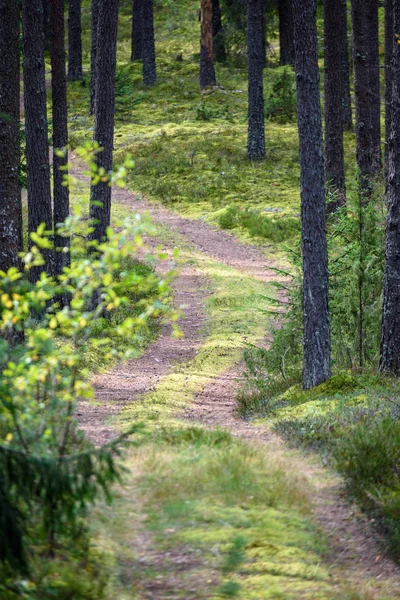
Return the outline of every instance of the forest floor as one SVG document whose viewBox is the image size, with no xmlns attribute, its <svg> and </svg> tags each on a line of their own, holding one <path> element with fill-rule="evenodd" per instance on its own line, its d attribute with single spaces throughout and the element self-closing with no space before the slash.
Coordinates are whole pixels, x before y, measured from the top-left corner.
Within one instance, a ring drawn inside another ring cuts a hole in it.
<svg viewBox="0 0 400 600">
<path fill-rule="evenodd" d="M 136 212 L 148 212 L 156 225 L 155 237 L 147 236 L 150 249 L 161 245 L 169 256 L 160 269 L 160 274 L 176 262 L 177 275 L 173 287 L 174 305 L 184 307 L 183 338 L 173 338 L 167 325 L 140 358 L 95 375 L 96 403 L 80 403 L 80 423 L 96 444 L 104 443 L 132 424 L 139 426 L 124 460 L 127 473 L 111 507 L 97 505 L 90 520 L 99 550 L 106 559 L 110 576 L 106 597 L 113 600 L 190 600 L 235 597 L 245 600 L 379 600 L 400 598 L 400 570 L 385 553 L 383 543 L 359 508 L 347 502 L 343 481 L 314 455 L 292 449 L 273 432 L 271 423 L 253 424 L 238 417 L 235 395 L 242 378 L 244 350 L 254 345 L 268 345 L 276 321 L 269 311 L 278 275 L 272 267 L 285 262 L 287 248 L 277 246 L 282 242 L 297 249 L 299 228 L 299 167 L 293 71 L 273 64 L 264 71 L 266 110 L 286 109 L 267 122 L 267 161 L 255 164 L 246 159 L 247 77 L 244 59 L 239 55 L 231 64 L 217 65 L 218 86 L 200 96 L 198 81 L 198 1 L 157 2 L 156 19 L 158 84 L 151 89 L 141 86 L 141 64 L 130 64 L 131 0 L 121 0 L 116 91 L 115 161 L 118 165 L 129 152 L 136 164 L 127 181 L 129 190 L 117 189 L 113 192 L 113 223 Z M 89 86 L 69 84 L 70 143 L 73 148 L 93 139 L 93 119 L 89 115 Z M 346 163 L 349 198 L 355 191 L 353 133 L 345 133 Z M 82 12 L 85 71 L 89 74 L 90 2 L 83 0 Z M 87 205 L 87 181 L 76 189 L 75 201 Z M 82 180 L 82 172 L 75 166 L 75 175 Z M 320 20 L 319 39 L 323 39 Z"/>
<path fill-rule="evenodd" d="M 144 429 L 138 435 L 137 447 L 130 451 L 125 463 L 130 471 L 113 507 L 99 507 L 95 524 L 100 547 L 109 554 L 111 579 L 109 598 L 134 599 L 223 598 L 232 596 L 245 599 L 296 598 L 397 598 L 400 594 L 400 569 L 386 555 L 367 519 L 345 499 L 342 481 L 315 458 L 292 450 L 265 426 L 256 426 L 237 417 L 235 395 L 242 369 L 241 350 L 249 343 L 266 341 L 268 317 L 260 309 L 260 298 L 271 295 L 271 285 L 277 277 L 262 248 L 239 243 L 228 233 L 219 231 L 200 221 L 188 219 L 118 188 L 113 197 L 123 214 L 148 212 L 157 226 L 157 239 L 148 239 L 151 248 L 160 243 L 168 254 L 179 247 L 178 270 L 173 292 L 175 307 L 186 306 L 182 326 L 184 338 L 172 338 L 167 326 L 140 359 L 120 365 L 95 377 L 96 403 L 81 403 L 79 415 L 83 427 L 96 444 L 110 440 L 126 423 L 141 422 Z"/>
</svg>

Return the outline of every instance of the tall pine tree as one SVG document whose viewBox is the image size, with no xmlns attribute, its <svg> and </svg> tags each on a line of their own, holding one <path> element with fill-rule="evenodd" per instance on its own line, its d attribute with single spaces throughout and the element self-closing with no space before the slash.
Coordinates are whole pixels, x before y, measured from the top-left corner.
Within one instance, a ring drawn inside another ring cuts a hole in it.
<svg viewBox="0 0 400 600">
<path fill-rule="evenodd" d="M 96 157 L 97 169 L 103 169 L 107 174 L 111 172 L 112 168 L 114 125 L 115 94 L 116 56 L 119 0 L 99 0 L 98 31 L 97 57 L 96 64 L 96 91 L 94 140 L 98 142 L 101 150 Z M 92 186 L 91 191 L 90 218 L 94 220 L 94 227 L 93 238 L 100 241 L 105 239 L 107 228 L 110 224 L 111 202 L 111 187 L 108 181 L 100 181 L 96 186 Z"/>
<path fill-rule="evenodd" d="M 372 165 L 374 173 L 378 173 L 382 166 L 381 145 L 381 110 L 380 87 L 380 70 L 379 47 L 379 0 L 368 0 L 368 15 L 367 17 L 369 25 L 369 87 L 370 100 L 371 122 Z"/>
<path fill-rule="evenodd" d="M 393 86 L 392 82 L 393 74 L 393 69 L 392 65 L 394 46 L 394 31 L 393 12 L 394 0 L 385 0 L 385 173 L 387 177 L 387 173 L 389 154 L 389 140 L 391 127 L 392 113 L 392 102 Z"/>
<path fill-rule="evenodd" d="M 380 367 L 381 372 L 388 372 L 398 375 L 400 374 L 400 119 L 392 118 L 391 124 L 388 153 L 387 186 L 388 213 L 387 217 L 383 304 Z M 394 114 L 400 114 L 400 46 L 395 36 L 400 30 L 400 6 L 399 2 L 393 2 L 393 18 L 394 22 L 393 39 L 392 110 Z"/>
<path fill-rule="evenodd" d="M 368 3 L 363 0 L 351 0 L 351 7 L 353 34 L 354 89 L 355 95 L 356 121 L 356 155 L 360 176 L 360 186 L 365 201 L 370 193 L 371 181 L 374 175 L 371 108 L 370 104 L 371 100 L 370 75 L 370 25 L 368 21 L 369 13 Z"/>
<path fill-rule="evenodd" d="M 90 79 L 90 114 L 94 114 L 95 104 L 96 76 L 97 43 L 97 32 L 98 20 L 99 0 L 92 0 L 91 3 L 91 56 Z"/>
<path fill-rule="evenodd" d="M 82 35 L 81 12 L 81 0 L 69 0 L 68 25 L 68 77 L 69 81 L 82 81 L 83 77 L 82 66 Z"/>
<path fill-rule="evenodd" d="M 19 164 L 20 160 L 19 141 L 20 95 L 19 35 L 19 4 L 14 0 L 0 0 L 0 150 L 0 270 L 7 271 L 10 267 L 18 265 L 18 254 L 22 249 L 22 214 L 21 197 L 19 181 Z"/>
<path fill-rule="evenodd" d="M 345 131 L 352 131 L 353 127 L 352 108 L 351 98 L 350 77 L 349 50 L 347 24 L 348 20 L 347 15 L 347 0 L 342 0 L 338 6 L 338 10 L 340 14 L 340 18 L 338 21 L 341 51 L 341 71 L 342 85 L 343 127 Z"/>
<path fill-rule="evenodd" d="M 318 57 L 318 46 L 316 24 L 316 0 L 293 0 L 294 19 L 295 59 L 297 86 L 298 121 L 300 150 L 302 243 L 303 271 L 303 307 L 304 339 L 303 388 L 309 389 L 321 383 L 331 376 L 330 355 L 330 329 L 328 299 L 328 269 L 325 214 L 325 198 L 322 123 L 320 100 Z"/>
<path fill-rule="evenodd" d="M 329 189 L 334 195 L 333 201 L 328 204 L 328 208 L 331 212 L 345 203 L 345 181 L 343 135 L 343 104 L 344 84 L 341 67 L 342 55 L 342 40 L 340 34 L 340 22 L 342 18 L 341 10 L 342 0 L 325 0 L 324 5 L 325 73 L 324 93 L 325 97 L 325 165 L 326 181 Z"/>
<path fill-rule="evenodd" d="M 143 66 L 143 84 L 147 86 L 155 85 L 156 81 L 156 66 L 155 43 L 154 25 L 153 4 L 153 0 L 142 0 L 142 44 Z"/>
<path fill-rule="evenodd" d="M 208 87 L 216 84 L 213 53 L 213 19 L 212 0 L 201 0 L 201 24 L 200 47 L 200 85 L 201 89 L 205 89 Z"/>
<path fill-rule="evenodd" d="M 213 52 L 215 60 L 219 62 L 225 62 L 226 58 L 226 53 L 224 35 L 224 29 L 222 23 L 221 11 L 220 4 L 220 0 L 212 0 L 213 20 Z"/>
<path fill-rule="evenodd" d="M 64 0 L 50 0 L 51 48 L 52 90 L 53 143 L 53 194 L 55 235 L 54 239 L 55 253 L 55 274 L 61 274 L 64 267 L 69 264 L 69 254 L 60 250 L 68 245 L 68 239 L 57 234 L 57 225 L 65 222 L 69 214 L 69 188 L 63 184 L 64 177 L 68 161 L 68 155 L 67 151 L 68 139 L 67 87 L 65 54 Z M 62 155 L 56 151 L 61 149 L 65 150 Z"/>
<path fill-rule="evenodd" d="M 22 0 L 23 57 L 24 100 L 26 140 L 27 168 L 28 213 L 28 232 L 34 232 L 43 223 L 48 231 L 53 230 L 52 204 L 51 195 L 46 94 L 44 50 L 43 13 L 42 0 Z M 45 253 L 46 265 L 42 267 L 36 267 L 30 270 L 31 281 L 37 280 L 43 270 L 53 274 L 53 259 L 52 252 Z"/>
<path fill-rule="evenodd" d="M 131 58 L 132 61 L 139 60 L 143 59 L 143 13 L 142 15 L 143 8 L 143 4 L 144 0 L 133 0 L 132 7 L 132 37 Z"/>
<path fill-rule="evenodd" d="M 278 0 L 279 22 L 280 62 L 281 65 L 295 65 L 295 55 L 293 21 L 293 9 L 291 0 Z"/>
<path fill-rule="evenodd" d="M 248 158 L 254 160 L 259 160 L 265 158 L 264 104 L 263 85 L 263 70 L 265 55 L 263 19 L 264 5 L 263 0 L 248 0 L 248 17 L 247 22 L 248 34 L 248 135 L 247 150 Z"/>
</svg>

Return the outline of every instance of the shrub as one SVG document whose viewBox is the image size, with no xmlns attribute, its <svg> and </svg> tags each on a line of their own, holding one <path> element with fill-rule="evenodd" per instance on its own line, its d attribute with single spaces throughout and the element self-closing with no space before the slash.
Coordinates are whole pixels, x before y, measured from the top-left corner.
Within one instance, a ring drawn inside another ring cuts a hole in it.
<svg viewBox="0 0 400 600">
<path fill-rule="evenodd" d="M 265 115 L 267 119 L 281 123 L 287 123 L 291 122 L 296 118 L 297 112 L 296 85 L 293 70 L 288 67 L 276 70 L 277 72 L 272 75 L 273 79 L 271 90 L 269 94 L 266 94 L 265 103 Z"/>
<path fill-rule="evenodd" d="M 359 501 L 362 507 L 372 511 L 378 518 L 382 518 L 388 533 L 389 541 L 393 549 L 397 554 L 400 550 L 400 423 L 389 416 L 368 424 L 361 423 L 353 429 L 351 435 L 337 442 L 335 456 L 338 469 L 346 476 L 351 490 Z"/>
<path fill-rule="evenodd" d="M 7 273 L 0 271 L 0 519 L 2 533 L 0 544 L 1 579 L 0 596 L 25 597 L 21 587 L 24 580 L 28 598 L 96 598 L 89 589 L 96 589 L 73 575 L 66 566 L 89 538 L 81 520 L 88 505 L 102 492 L 111 500 L 111 486 L 119 477 L 120 470 L 116 461 L 124 437 L 102 448 L 95 448 L 78 429 L 75 414 L 78 399 L 93 397 L 92 385 L 81 375 L 85 355 L 102 347 L 106 359 L 136 356 L 153 316 L 172 315 L 167 302 L 171 273 L 160 281 L 151 268 L 132 268 L 132 259 L 142 246 L 143 225 L 139 217 L 126 221 L 118 233 L 109 228 L 106 241 L 99 243 L 90 240 L 91 224 L 72 215 L 59 232 L 70 239 L 71 261 L 59 277 L 53 278 L 43 272 L 35 284 L 29 283 L 25 275 L 30 269 L 44 265 L 41 250 L 51 251 L 51 243 L 42 226 L 32 237 L 33 246 L 23 258 L 24 272 L 12 267 Z M 48 562 L 45 576 L 38 556 L 47 556 Z M 83 568 L 92 561 L 89 551 L 84 553 Z M 104 323 L 99 336 L 92 335 L 100 321 Z M 106 322 L 112 323 L 113 335 L 109 336 L 111 329 Z M 61 298 L 68 299 L 63 307 L 60 303 Z"/>
<path fill-rule="evenodd" d="M 255 210 L 233 206 L 229 206 L 224 212 L 220 214 L 218 221 L 221 229 L 233 229 L 237 227 L 242 227 L 248 231 L 251 236 L 258 237 L 270 240 L 276 243 L 280 243 L 293 238 L 298 235 L 300 227 L 299 219 L 287 216 L 279 218 L 268 215 Z"/>
</svg>

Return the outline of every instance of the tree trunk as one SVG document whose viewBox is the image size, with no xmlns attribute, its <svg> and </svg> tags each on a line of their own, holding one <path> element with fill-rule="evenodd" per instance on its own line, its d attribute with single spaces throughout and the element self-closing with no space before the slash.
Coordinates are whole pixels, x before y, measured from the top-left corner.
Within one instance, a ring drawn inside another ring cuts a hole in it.
<svg viewBox="0 0 400 600">
<path fill-rule="evenodd" d="M 133 0 L 132 13 L 132 42 L 131 57 L 131 61 L 140 60 L 143 58 L 143 17 L 142 13 L 144 0 Z"/>
<path fill-rule="evenodd" d="M 82 38 L 81 15 L 81 0 L 69 0 L 68 27 L 68 81 L 83 81 L 82 64 Z"/>
<path fill-rule="evenodd" d="M 316 27 L 316 0 L 293 0 L 294 30 L 296 65 L 299 140 L 300 144 L 301 194 L 303 281 L 304 348 L 303 385 L 304 389 L 309 389 L 327 380 L 331 376 L 330 355 L 330 331 L 328 297 L 328 267 L 326 239 L 324 169 L 321 108 L 320 103 L 317 32 Z"/>
<path fill-rule="evenodd" d="M 280 65 L 295 65 L 294 33 L 293 26 L 293 9 L 291 0 L 278 0 L 279 18 L 280 58 Z"/>
<path fill-rule="evenodd" d="M 364 0 L 351 0 L 351 6 L 353 33 L 354 90 L 355 94 L 356 122 L 356 154 L 357 162 L 360 173 L 360 188 L 366 202 L 371 188 L 371 181 L 374 173 L 373 169 L 372 144 L 372 131 L 370 101 L 370 60 L 369 56 L 370 48 L 369 38 L 370 32 L 368 20 L 368 8 Z"/>
<path fill-rule="evenodd" d="M 54 240 L 55 254 L 55 274 L 58 275 L 62 273 L 65 266 L 69 265 L 69 253 L 59 251 L 70 244 L 68 238 L 57 235 L 57 225 L 65 222 L 69 214 L 69 190 L 67 186 L 63 185 L 64 177 L 67 173 L 68 155 L 67 148 L 68 140 L 67 91 L 65 51 L 64 0 L 51 0 L 50 16 L 51 28 L 51 57 L 52 79 L 52 107 L 53 129 L 53 192 L 55 236 Z M 63 157 L 58 155 L 57 150 L 64 149 Z"/>
<path fill-rule="evenodd" d="M 386 230 L 386 244 L 383 301 L 380 371 L 393 373 L 398 375 L 400 371 L 400 122 L 399 118 L 392 118 L 391 125 L 388 153 L 389 162 L 388 167 L 387 192 L 388 200 L 388 212 Z M 395 39 L 395 32 L 400 32 L 400 6 L 398 2 L 393 2 L 394 27 L 393 32 L 393 68 L 392 83 L 393 87 L 392 102 L 392 109 L 394 114 L 399 114 L 400 110 L 400 46 Z"/>
<path fill-rule="evenodd" d="M 346 202 L 345 193 L 345 181 L 343 135 L 343 108 L 342 104 L 344 87 L 343 74 L 341 69 L 342 53 L 342 40 L 340 34 L 340 23 L 342 16 L 340 9 L 342 4 L 342 0 L 325 0 L 324 5 L 325 74 L 324 94 L 325 98 L 325 176 L 328 189 L 335 196 L 327 207 L 329 212 L 333 212 Z"/>
<path fill-rule="evenodd" d="M 221 15 L 220 4 L 219 0 L 212 0 L 213 22 L 213 49 L 214 57 L 217 62 L 226 62 L 226 54 L 224 38 L 224 33 L 222 23 Z"/>
<path fill-rule="evenodd" d="M 201 28 L 200 51 L 200 85 L 201 89 L 205 89 L 216 84 L 213 56 L 213 21 L 212 0 L 201 0 Z"/>
<path fill-rule="evenodd" d="M 263 0 L 248 0 L 248 17 L 247 21 L 248 35 L 248 139 L 247 150 L 248 158 L 252 160 L 259 160 L 265 158 L 264 104 L 263 87 L 263 69 L 265 54 L 265 50 L 263 40 L 263 28 L 262 17 L 264 10 L 264 4 Z"/>
<path fill-rule="evenodd" d="M 381 138 L 381 110 L 380 87 L 380 69 L 379 46 L 379 0 L 368 0 L 367 4 L 369 8 L 368 20 L 369 24 L 369 42 L 370 46 L 369 53 L 369 62 L 370 74 L 369 87 L 370 99 L 371 121 L 371 133 L 373 170 L 375 174 L 379 172 L 382 167 Z"/>
<path fill-rule="evenodd" d="M 15 0 L 0 0 L 0 149 L 0 254 L 0 270 L 5 271 L 12 267 L 17 267 L 19 263 L 18 253 L 22 250 L 22 216 L 21 197 L 19 181 L 19 171 L 20 153 L 19 148 L 20 88 L 19 43 L 19 5 Z"/>
<path fill-rule="evenodd" d="M 51 231 L 53 227 L 51 195 L 48 137 L 44 51 L 43 17 L 42 0 L 23 0 L 22 7 L 24 98 L 26 139 L 27 170 L 28 212 L 28 229 L 29 233 L 36 231 L 40 224 L 45 224 L 46 230 Z M 52 257 L 52 252 L 44 252 L 46 265 L 30 269 L 30 277 L 33 282 L 38 279 L 42 271 L 52 274 L 53 270 Z"/>
<path fill-rule="evenodd" d="M 98 10 L 99 12 L 99 0 L 92 0 L 91 5 L 91 60 L 90 83 L 90 114 L 94 114 L 95 106 L 96 73 L 97 40 Z"/>
<path fill-rule="evenodd" d="M 51 0 L 43 0 L 43 25 L 44 29 L 45 47 L 45 51 L 50 51 L 51 41 L 51 36 L 50 13 L 50 4 Z"/>
<path fill-rule="evenodd" d="M 385 174 L 387 179 L 389 138 L 391 129 L 392 111 L 392 95 L 393 91 L 392 86 L 392 78 L 393 76 L 392 65 L 394 46 L 394 34 L 393 11 L 393 0 L 385 0 Z"/>
<path fill-rule="evenodd" d="M 352 107 L 351 102 L 350 79 L 349 51 L 347 27 L 347 0 L 342 0 L 338 5 L 338 10 L 340 13 L 340 19 L 338 19 L 339 33 L 340 40 L 341 61 L 342 95 L 343 117 L 343 129 L 346 131 L 353 131 Z"/>
<path fill-rule="evenodd" d="M 95 156 L 98 169 L 104 169 L 107 174 L 111 172 L 112 168 L 114 125 L 115 93 L 116 53 L 118 21 L 118 0 L 100 0 L 98 22 L 98 39 L 96 73 L 96 94 L 94 139 L 103 150 Z M 100 241 L 105 240 L 107 228 L 110 224 L 111 200 L 111 188 L 109 182 L 100 181 L 96 186 L 92 186 L 91 191 L 90 218 L 94 220 L 94 231 L 92 235 L 93 239 Z"/>
<path fill-rule="evenodd" d="M 146 86 L 150 86 L 156 84 L 156 67 L 155 44 L 154 27 L 153 4 L 153 0 L 143 0 L 142 8 L 143 30 L 142 46 L 143 56 L 143 84 Z"/>
</svg>

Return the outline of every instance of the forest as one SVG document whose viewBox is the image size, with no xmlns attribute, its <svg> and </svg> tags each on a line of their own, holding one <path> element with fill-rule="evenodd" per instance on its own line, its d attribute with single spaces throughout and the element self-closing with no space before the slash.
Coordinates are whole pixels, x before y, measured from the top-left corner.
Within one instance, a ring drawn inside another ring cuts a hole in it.
<svg viewBox="0 0 400 600">
<path fill-rule="evenodd" d="M 0 0 L 0 600 L 241 600 L 395 600 L 400 598 L 400 4 L 396 0 Z"/>
</svg>

